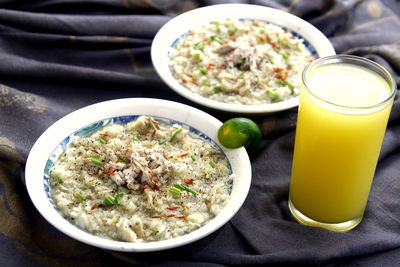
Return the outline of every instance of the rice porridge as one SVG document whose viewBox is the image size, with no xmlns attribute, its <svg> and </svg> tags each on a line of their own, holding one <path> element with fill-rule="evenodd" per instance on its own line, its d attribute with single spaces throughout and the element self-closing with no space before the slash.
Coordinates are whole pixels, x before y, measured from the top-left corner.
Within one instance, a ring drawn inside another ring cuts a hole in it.
<svg viewBox="0 0 400 267">
<path fill-rule="evenodd" d="M 58 210 L 75 225 L 91 233 L 109 239 L 133 242 L 149 242 L 169 239 L 181 236 L 201 227 L 217 215 L 229 200 L 233 178 L 229 163 L 220 149 L 214 144 L 180 124 L 171 124 L 146 116 L 140 116 L 136 120 L 123 124 L 114 123 L 96 131 L 89 136 L 77 137 L 71 141 L 51 168 L 49 180 L 51 196 Z"/>
<path fill-rule="evenodd" d="M 173 74 L 186 88 L 195 93 L 213 100 L 235 104 L 253 105 L 273 103 L 286 100 L 299 95 L 299 88 L 301 81 L 301 74 L 305 66 L 314 59 L 313 56 L 304 44 L 302 39 L 295 36 L 290 32 L 276 25 L 255 20 L 235 20 L 227 19 L 223 21 L 215 21 L 190 31 L 181 38 L 170 53 L 170 68 Z"/>
</svg>

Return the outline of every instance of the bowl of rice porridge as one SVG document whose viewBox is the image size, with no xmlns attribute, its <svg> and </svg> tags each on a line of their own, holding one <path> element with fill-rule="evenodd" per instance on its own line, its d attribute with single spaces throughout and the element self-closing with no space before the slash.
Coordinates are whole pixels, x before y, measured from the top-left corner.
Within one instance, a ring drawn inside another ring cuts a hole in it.
<svg viewBox="0 0 400 267">
<path fill-rule="evenodd" d="M 141 252 L 162 250 L 184 245 L 209 235 L 230 220 L 240 208 L 246 197 L 251 183 L 251 168 L 249 158 L 245 149 L 226 149 L 219 144 L 217 137 L 218 128 L 223 124 L 210 115 L 187 105 L 165 100 L 145 98 L 133 98 L 107 101 L 85 107 L 69 114 L 53 124 L 41 135 L 32 148 L 27 160 L 25 175 L 26 185 L 32 202 L 44 218 L 63 233 L 84 243 L 109 250 Z"/>
<path fill-rule="evenodd" d="M 167 85 L 177 93 L 197 103 L 214 109 L 232 113 L 245 114 L 266 114 L 288 109 L 298 106 L 299 87 L 301 82 L 301 74 L 305 66 L 315 59 L 321 57 L 335 54 L 334 48 L 326 37 L 312 25 L 298 17 L 284 11 L 262 6 L 243 4 L 221 4 L 191 10 L 172 19 L 161 28 L 155 37 L 152 44 L 151 53 L 153 64 L 158 74 Z"/>
</svg>

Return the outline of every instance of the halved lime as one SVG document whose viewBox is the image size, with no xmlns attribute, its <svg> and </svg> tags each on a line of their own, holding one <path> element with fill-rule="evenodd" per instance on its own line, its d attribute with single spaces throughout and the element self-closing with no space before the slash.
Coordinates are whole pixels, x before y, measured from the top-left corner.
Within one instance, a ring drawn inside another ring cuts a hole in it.
<svg viewBox="0 0 400 267">
<path fill-rule="evenodd" d="M 223 123 L 223 125 L 219 128 L 218 133 L 218 139 L 221 144 L 225 147 L 230 148 L 238 148 L 242 146 L 246 148 L 249 153 L 255 152 L 258 148 L 261 142 L 262 136 L 260 129 L 256 123 L 248 118 L 239 117 L 230 119 Z"/>
</svg>

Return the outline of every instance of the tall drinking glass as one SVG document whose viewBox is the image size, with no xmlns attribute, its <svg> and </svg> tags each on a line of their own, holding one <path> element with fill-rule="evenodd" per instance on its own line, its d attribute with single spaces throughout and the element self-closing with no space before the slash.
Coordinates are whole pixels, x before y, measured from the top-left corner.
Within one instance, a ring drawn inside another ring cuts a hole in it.
<svg viewBox="0 0 400 267">
<path fill-rule="evenodd" d="M 360 57 L 341 55 L 337 55 L 319 59 L 309 64 L 303 72 L 296 132 L 294 153 L 289 198 L 289 209 L 296 220 L 303 224 L 323 227 L 336 231 L 347 231 L 359 224 L 363 216 L 393 101 L 396 91 L 396 85 L 388 72 L 381 66 L 369 60 Z"/>
</svg>

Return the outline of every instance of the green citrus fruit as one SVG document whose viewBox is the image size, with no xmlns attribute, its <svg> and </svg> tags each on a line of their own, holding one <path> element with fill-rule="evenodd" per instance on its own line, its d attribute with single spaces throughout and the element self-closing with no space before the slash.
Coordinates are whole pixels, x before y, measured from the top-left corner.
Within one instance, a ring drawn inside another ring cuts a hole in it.
<svg viewBox="0 0 400 267">
<path fill-rule="evenodd" d="M 238 148 L 244 146 L 250 154 L 251 153 L 255 152 L 258 148 L 261 142 L 262 137 L 260 129 L 256 123 L 248 118 L 239 117 L 230 119 L 223 123 L 223 125 L 219 128 L 218 133 L 218 139 L 221 144 L 225 147 L 230 148 Z"/>
</svg>

